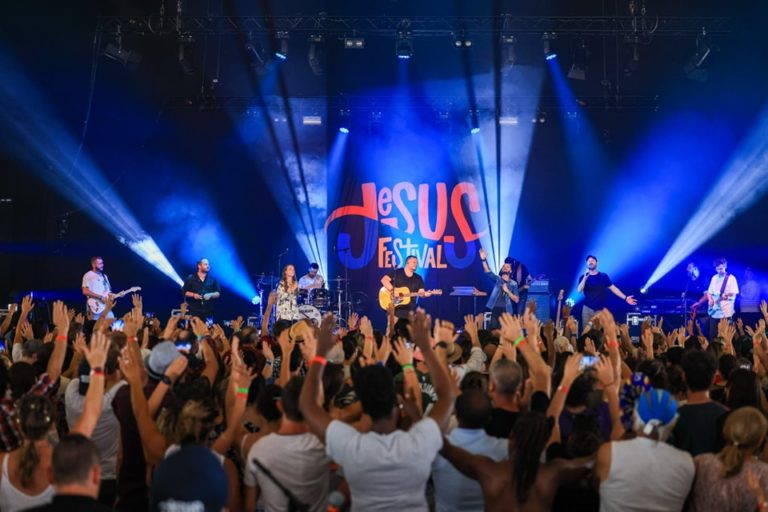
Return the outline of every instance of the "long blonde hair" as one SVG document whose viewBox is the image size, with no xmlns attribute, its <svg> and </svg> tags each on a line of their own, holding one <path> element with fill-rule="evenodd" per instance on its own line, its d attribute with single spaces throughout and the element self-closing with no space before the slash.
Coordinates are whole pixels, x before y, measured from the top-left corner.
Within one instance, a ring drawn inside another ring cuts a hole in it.
<svg viewBox="0 0 768 512">
<path fill-rule="evenodd" d="M 723 434 L 727 445 L 718 453 L 717 457 L 723 465 L 723 476 L 727 478 L 738 474 L 743 466 L 746 451 L 759 447 L 765 437 L 768 426 L 768 422 L 762 413 L 754 407 L 743 407 L 733 411 L 728 417 L 723 428 Z"/>
</svg>

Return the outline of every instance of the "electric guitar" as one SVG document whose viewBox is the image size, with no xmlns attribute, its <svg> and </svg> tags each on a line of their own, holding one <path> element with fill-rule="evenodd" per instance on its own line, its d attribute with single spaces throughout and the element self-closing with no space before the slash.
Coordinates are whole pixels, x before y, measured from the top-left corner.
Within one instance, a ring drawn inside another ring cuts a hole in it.
<svg viewBox="0 0 768 512">
<path fill-rule="evenodd" d="M 726 293 L 724 294 L 710 294 L 712 298 L 712 302 L 708 308 L 708 315 L 712 318 L 731 317 L 734 313 L 734 302 L 733 300 L 734 294 L 730 293 Z"/>
<path fill-rule="evenodd" d="M 564 297 L 564 291 L 562 288 L 559 292 L 557 299 L 557 310 L 555 324 L 555 329 L 560 333 L 560 322 L 562 302 Z"/>
<path fill-rule="evenodd" d="M 105 303 L 101 300 L 91 297 L 90 296 L 87 300 L 88 307 L 93 314 L 98 314 L 102 313 L 105 309 Z M 135 286 L 128 289 L 122 291 L 114 295 L 113 297 L 115 300 L 120 298 L 128 294 L 136 292 L 141 291 L 141 287 Z"/>
<path fill-rule="evenodd" d="M 391 292 L 384 287 L 382 287 L 379 292 L 379 304 L 382 309 L 387 310 L 392 303 L 396 306 L 406 305 L 410 304 L 412 297 L 416 297 L 420 294 L 416 292 L 411 292 L 409 288 L 405 287 L 396 288 Z M 438 289 L 425 291 L 426 296 L 442 295 L 442 290 Z"/>
</svg>

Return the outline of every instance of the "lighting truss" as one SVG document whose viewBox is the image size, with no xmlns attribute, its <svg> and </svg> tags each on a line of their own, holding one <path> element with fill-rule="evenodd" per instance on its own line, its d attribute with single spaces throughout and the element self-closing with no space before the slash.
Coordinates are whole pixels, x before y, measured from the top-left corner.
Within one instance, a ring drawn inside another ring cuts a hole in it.
<svg viewBox="0 0 768 512">
<path fill-rule="evenodd" d="M 525 36 L 540 37 L 544 31 L 561 34 L 577 34 L 581 36 L 638 35 L 638 26 L 647 27 L 644 34 L 658 36 L 696 36 L 705 26 L 709 35 L 727 34 L 732 32 L 732 19 L 727 17 L 623 16 L 518 16 L 503 14 L 498 16 L 476 17 L 417 16 L 408 18 L 412 37 L 450 37 L 457 33 L 471 34 L 475 35 L 513 33 L 518 37 Z M 153 14 L 144 16 L 111 16 L 98 18 L 97 32 L 114 34 L 120 25 L 123 34 L 131 33 L 140 35 L 184 32 L 191 34 L 219 34 L 258 33 L 271 34 L 277 31 L 323 35 L 342 39 L 353 34 L 363 37 L 375 36 L 394 37 L 403 21 L 403 17 L 385 16 L 271 16 L 194 16 L 185 14 L 180 16 L 160 16 Z"/>
</svg>

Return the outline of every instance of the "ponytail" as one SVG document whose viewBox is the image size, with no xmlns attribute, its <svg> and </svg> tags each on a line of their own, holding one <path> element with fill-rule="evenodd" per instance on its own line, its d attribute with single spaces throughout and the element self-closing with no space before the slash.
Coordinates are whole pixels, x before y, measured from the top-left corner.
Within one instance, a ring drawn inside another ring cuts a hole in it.
<svg viewBox="0 0 768 512">
<path fill-rule="evenodd" d="M 719 452 L 718 457 L 723 466 L 723 477 L 728 478 L 737 474 L 741 471 L 744 461 L 744 452 L 735 442 L 728 445 Z"/>
<path fill-rule="evenodd" d="M 29 488 L 33 483 L 34 472 L 40 462 L 40 456 L 34 443 L 35 442 L 26 442 L 21 449 L 21 457 L 19 463 L 18 469 L 20 481 L 23 488 Z"/>
</svg>

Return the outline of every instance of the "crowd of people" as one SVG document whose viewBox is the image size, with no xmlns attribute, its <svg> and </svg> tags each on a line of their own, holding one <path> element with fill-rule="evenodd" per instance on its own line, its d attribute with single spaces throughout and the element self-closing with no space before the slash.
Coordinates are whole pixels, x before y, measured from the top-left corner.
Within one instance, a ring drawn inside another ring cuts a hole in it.
<svg viewBox="0 0 768 512">
<path fill-rule="evenodd" d="M 564 308 L 562 326 L 538 320 L 532 304 L 515 315 L 501 310 L 487 330 L 482 317 L 466 316 L 461 327 L 414 310 L 401 319 L 391 307 L 386 324 L 376 329 L 366 317 L 340 320 L 327 313 L 318 326 L 308 321 L 269 320 L 269 311 L 278 298 L 273 292 L 260 330 L 237 317 L 226 328 L 182 311 L 162 325 L 157 318 L 145 318 L 140 295 L 133 295 L 131 310 L 115 323 L 111 297 L 96 321 L 59 302 L 53 303 L 50 322 L 35 315 L 32 297 L 25 297 L 0 323 L 6 349 L 0 353 L 0 510 L 250 511 L 329 510 L 470 510 L 733 511 L 766 510 L 768 405 L 764 385 L 768 376 L 767 306 L 763 301 L 757 325 L 721 320 L 714 337 L 705 336 L 694 321 L 672 331 L 646 321 L 635 344 L 626 325 L 617 323 L 608 309 L 601 309 L 580 332 L 569 308 Z"/>
</svg>

